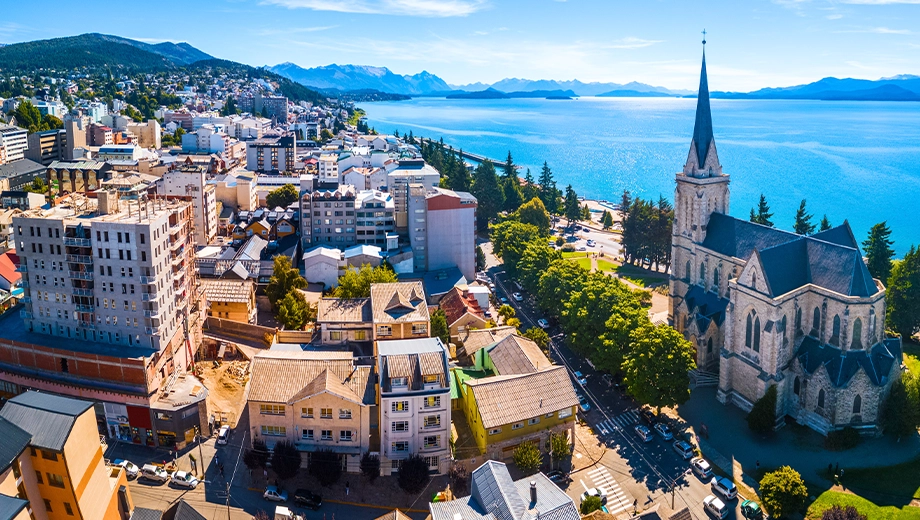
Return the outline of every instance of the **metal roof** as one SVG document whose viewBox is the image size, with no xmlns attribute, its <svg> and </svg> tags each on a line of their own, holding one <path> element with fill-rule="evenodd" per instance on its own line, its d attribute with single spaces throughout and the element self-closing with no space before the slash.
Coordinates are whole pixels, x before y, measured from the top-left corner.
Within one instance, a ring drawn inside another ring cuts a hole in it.
<svg viewBox="0 0 920 520">
<path fill-rule="evenodd" d="M 3 441 L 0 445 L 0 474 L 10 467 L 12 463 L 28 446 L 31 439 L 31 434 L 0 416 L 0 437 Z"/>
<path fill-rule="evenodd" d="M 0 411 L 0 416 L 15 424 L 32 435 L 31 445 L 36 447 L 61 452 L 67 440 L 76 418 L 94 406 L 92 402 L 79 400 L 40 392 L 30 391 L 10 399 Z"/>
<path fill-rule="evenodd" d="M 25 500 L 0 494 L 0 520 L 12 520 L 18 517 L 21 512 L 28 506 L 29 502 Z"/>
</svg>

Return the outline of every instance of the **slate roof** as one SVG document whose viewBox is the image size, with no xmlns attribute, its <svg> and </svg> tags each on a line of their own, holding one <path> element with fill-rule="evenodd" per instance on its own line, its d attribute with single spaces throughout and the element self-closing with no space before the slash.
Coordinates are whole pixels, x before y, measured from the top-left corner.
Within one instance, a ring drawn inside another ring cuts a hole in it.
<svg viewBox="0 0 920 520">
<path fill-rule="evenodd" d="M 486 349 L 498 375 L 528 374 L 549 368 L 553 366 L 534 341 L 516 334 L 512 334 Z"/>
<path fill-rule="evenodd" d="M 182 499 L 180 500 L 164 512 L 163 511 L 162 520 L 207 520 L 207 518 L 201 514 L 190 505 Z"/>
<path fill-rule="evenodd" d="M 503 326 L 486 329 L 467 330 L 465 334 L 461 334 L 459 340 L 464 344 L 460 349 L 464 352 L 463 356 L 458 351 L 458 357 L 469 356 L 471 356 L 481 349 L 493 344 L 508 336 L 517 332 L 517 328 L 510 326 Z"/>
<path fill-rule="evenodd" d="M 698 96 L 694 129 L 693 134 L 693 142 L 696 147 L 697 156 L 699 168 L 703 168 L 710 145 L 714 141 L 711 115 L 707 72 L 704 52 L 703 56 Z"/>
<path fill-rule="evenodd" d="M 370 325 L 371 321 L 371 304 L 369 298 L 342 299 L 343 298 L 321 298 L 318 304 L 317 317 L 316 319 L 317 323 L 366 323 Z"/>
<path fill-rule="evenodd" d="M 407 377 L 410 390 L 422 390 L 424 386 L 422 375 L 440 375 L 443 388 L 448 388 L 447 350 L 439 338 L 421 338 L 417 339 L 381 341 L 377 344 L 380 377 L 380 387 L 382 392 L 392 392 L 391 377 Z"/>
<path fill-rule="evenodd" d="M 902 355 L 900 338 L 889 338 L 875 345 L 867 350 L 850 350 L 844 351 L 837 347 L 829 345 L 821 345 L 818 340 L 810 336 L 806 336 L 801 343 L 796 354 L 796 358 L 805 372 L 813 375 L 821 366 L 825 367 L 832 384 L 837 388 L 846 386 L 859 370 L 863 370 L 874 385 L 883 386 L 888 382 L 887 378 L 894 363 L 900 364 Z"/>
<path fill-rule="evenodd" d="M 429 504 L 432 520 L 533 520 L 539 518 L 543 520 L 579 520 L 580 516 L 573 500 L 541 473 L 513 481 L 505 464 L 497 461 L 488 461 L 472 472 L 471 478 L 471 495 L 466 497 L 450 501 Z M 530 501 L 530 482 L 535 482 L 538 500 L 534 503 Z"/>
<path fill-rule="evenodd" d="M 429 321 L 430 317 L 427 305 L 423 285 L 419 280 L 412 282 L 380 283 L 371 285 L 372 316 L 374 324 L 380 324 L 404 322 Z"/>
<path fill-rule="evenodd" d="M 0 494 L 0 520 L 12 520 L 15 518 L 28 506 L 29 501 Z"/>
<path fill-rule="evenodd" d="M 331 378 L 345 386 L 365 405 L 375 404 L 375 396 L 371 366 L 354 366 L 353 353 L 334 351 L 262 351 L 252 358 L 251 378 L 247 392 L 247 401 L 279 403 L 289 403 L 297 396 L 302 399 L 317 392 L 314 382 L 326 370 Z"/>
<path fill-rule="evenodd" d="M 545 370 L 528 374 L 501 375 L 479 379 L 470 379 L 465 382 L 473 393 L 484 428 L 491 428 L 522 421 L 545 414 L 576 406 L 580 404 L 564 366 L 554 366 Z"/>
<path fill-rule="evenodd" d="M 31 445 L 39 448 L 61 452 L 69 436 L 76 418 L 94 406 L 92 402 L 79 400 L 40 392 L 30 391 L 10 399 L 0 411 L 0 416 L 8 420 L 32 435 Z"/>
<path fill-rule="evenodd" d="M 725 319 L 726 311 L 729 301 L 727 298 L 721 298 L 715 293 L 711 291 L 706 291 L 703 287 L 696 285 L 691 285 L 684 298 L 689 312 L 696 322 L 699 332 L 705 331 L 713 320 L 720 328 Z"/>
<path fill-rule="evenodd" d="M 31 439 L 31 434 L 0 416 L 0 439 L 4 439 L 0 446 L 0 473 L 6 471 L 12 464 L 12 463 L 28 446 Z"/>
<path fill-rule="evenodd" d="M 706 229 L 706 236 L 702 245 L 706 248 L 727 256 L 748 260 L 755 250 L 761 250 L 788 242 L 799 236 L 792 233 L 754 223 L 719 213 L 712 213 Z"/>
</svg>

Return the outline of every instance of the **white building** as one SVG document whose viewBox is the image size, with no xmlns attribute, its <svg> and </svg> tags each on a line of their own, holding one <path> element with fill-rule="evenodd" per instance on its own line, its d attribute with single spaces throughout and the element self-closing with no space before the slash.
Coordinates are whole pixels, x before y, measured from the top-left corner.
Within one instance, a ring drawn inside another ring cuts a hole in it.
<svg viewBox="0 0 920 520">
<path fill-rule="evenodd" d="M 211 125 L 224 131 L 230 126 L 231 121 L 229 117 L 221 116 L 213 112 L 208 113 L 204 113 L 196 115 L 192 117 L 192 126 L 193 130 L 197 130 L 206 125 Z"/>
<path fill-rule="evenodd" d="M 271 128 L 271 120 L 260 117 L 253 117 L 231 116 L 226 128 L 227 134 L 239 140 L 252 140 L 262 138 L 267 131 Z"/>
<path fill-rule="evenodd" d="M 349 167 L 341 172 L 341 183 L 355 186 L 357 190 L 380 190 L 387 188 L 387 176 L 388 172 L 383 167 L 371 167 L 367 168 L 361 167 Z"/>
<path fill-rule="evenodd" d="M 397 230 L 405 232 L 409 226 L 410 217 L 407 213 L 409 184 L 420 184 L 427 188 L 434 188 L 440 185 L 440 173 L 431 166 L 420 160 L 406 160 L 400 161 L 398 167 L 387 175 L 388 191 L 394 196 L 396 216 L 396 226 Z"/>
<path fill-rule="evenodd" d="M 28 134 L 27 130 L 11 125 L 0 123 L 0 144 L 5 148 L 6 156 L 6 162 L 10 162 L 23 159 L 28 148 Z"/>
<path fill-rule="evenodd" d="M 413 253 L 416 271 L 432 271 L 456 266 L 469 281 L 475 278 L 476 214 L 478 203 L 475 197 L 468 193 L 453 191 L 441 188 L 427 188 L 421 185 L 413 184 L 410 188 L 408 207 L 410 218 L 408 232 Z"/>
<path fill-rule="evenodd" d="M 340 183 L 338 162 L 339 156 L 336 154 L 324 154 L 319 157 L 318 164 L 318 179 L 321 184 L 330 184 L 337 185 Z"/>
<path fill-rule="evenodd" d="M 129 143 L 128 145 L 104 145 L 99 148 L 96 159 L 101 162 L 112 161 L 137 161 L 145 157 L 144 149 Z"/>
<path fill-rule="evenodd" d="M 163 195 L 178 196 L 191 196 L 195 223 L 195 237 L 198 244 L 205 245 L 210 243 L 216 236 L 218 227 L 216 189 L 213 184 L 208 183 L 205 169 L 194 165 L 184 165 L 178 169 L 166 172 L 158 184 L 158 192 Z"/>
<path fill-rule="evenodd" d="M 220 131 L 213 125 L 208 124 L 202 126 L 193 132 L 182 135 L 182 151 L 185 153 L 214 153 L 224 155 L 230 145 L 230 137 L 226 134 Z"/>
<path fill-rule="evenodd" d="M 340 250 L 334 248 L 318 247 L 303 253 L 304 271 L 304 276 L 310 283 L 322 283 L 326 289 L 338 286 L 338 278 L 344 273 L 345 263 Z"/>
<path fill-rule="evenodd" d="M 388 475 L 397 472 L 401 461 L 414 454 L 424 457 L 431 471 L 438 474 L 446 473 L 450 465 L 451 405 L 447 350 L 439 338 L 422 338 L 418 339 L 377 341 L 378 359 L 381 451 L 380 458 L 382 475 Z"/>
</svg>

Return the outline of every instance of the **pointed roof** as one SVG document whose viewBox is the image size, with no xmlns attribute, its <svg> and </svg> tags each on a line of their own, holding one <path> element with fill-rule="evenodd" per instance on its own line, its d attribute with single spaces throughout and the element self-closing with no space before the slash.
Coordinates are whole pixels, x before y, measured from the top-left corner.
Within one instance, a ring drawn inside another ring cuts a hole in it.
<svg viewBox="0 0 920 520">
<path fill-rule="evenodd" d="M 328 369 L 323 369 L 323 371 L 302 389 L 291 397 L 288 401 L 289 405 L 317 395 L 323 392 L 327 392 L 343 399 L 351 401 L 357 404 L 362 404 L 361 398 L 350 388 L 342 383 L 340 378 Z"/>
<path fill-rule="evenodd" d="M 693 142 L 695 146 L 698 164 L 700 170 L 704 167 L 710 144 L 714 141 L 710 105 L 708 82 L 705 57 L 705 49 L 703 55 L 699 88 L 693 137 Z"/>
</svg>

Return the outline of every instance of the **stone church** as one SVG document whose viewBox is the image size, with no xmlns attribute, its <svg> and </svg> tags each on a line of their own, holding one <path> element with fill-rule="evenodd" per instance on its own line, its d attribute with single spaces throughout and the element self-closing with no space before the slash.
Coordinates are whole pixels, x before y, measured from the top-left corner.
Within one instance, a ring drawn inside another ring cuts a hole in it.
<svg viewBox="0 0 920 520">
<path fill-rule="evenodd" d="M 718 380 L 718 401 L 749 410 L 771 385 L 777 386 L 779 427 L 787 416 L 824 434 L 850 425 L 869 435 L 877 430 L 880 406 L 901 369 L 901 341 L 885 335 L 885 286 L 871 277 L 849 223 L 807 237 L 729 216 L 729 178 L 719 162 L 713 132 L 704 52 L 693 138 L 685 166 L 676 176 L 669 314 L 673 324 L 696 348 L 699 380 Z"/>
</svg>

